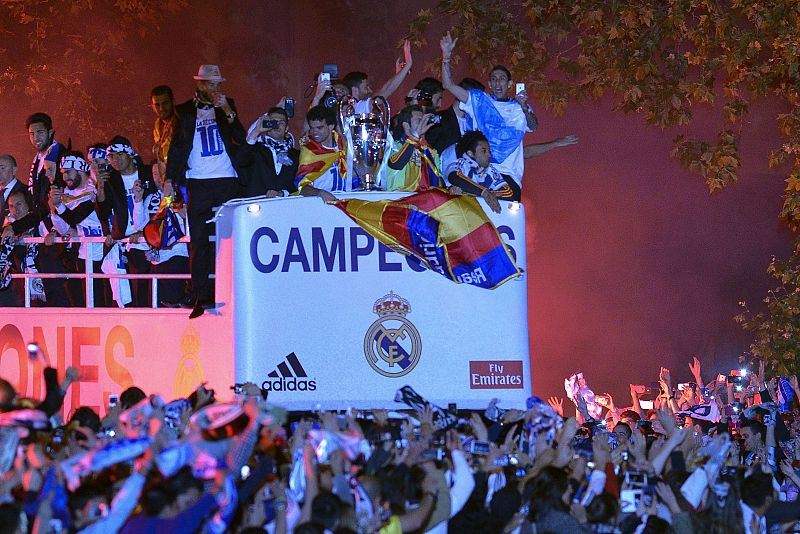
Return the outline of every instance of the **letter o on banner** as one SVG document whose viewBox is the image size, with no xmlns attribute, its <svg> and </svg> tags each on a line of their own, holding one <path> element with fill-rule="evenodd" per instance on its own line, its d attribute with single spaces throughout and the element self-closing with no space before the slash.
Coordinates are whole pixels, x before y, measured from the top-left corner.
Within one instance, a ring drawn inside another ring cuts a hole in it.
<svg viewBox="0 0 800 534">
<path fill-rule="evenodd" d="M 16 388 L 18 395 L 23 396 L 27 396 L 28 382 L 28 360 L 26 344 L 19 329 L 14 324 L 6 324 L 0 331 L 0 358 L 4 357 L 7 350 L 10 349 L 16 350 L 17 354 L 19 369 L 19 379 Z"/>
</svg>

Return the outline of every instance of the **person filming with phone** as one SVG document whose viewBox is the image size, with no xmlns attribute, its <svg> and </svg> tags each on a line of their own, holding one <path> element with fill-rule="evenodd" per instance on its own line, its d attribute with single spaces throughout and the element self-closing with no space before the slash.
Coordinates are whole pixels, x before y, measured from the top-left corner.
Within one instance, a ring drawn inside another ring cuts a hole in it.
<svg viewBox="0 0 800 534">
<path fill-rule="evenodd" d="M 524 169 L 523 148 L 523 139 L 526 133 L 535 131 L 539 125 L 534 111 L 529 102 L 524 83 L 514 83 L 510 71 L 502 65 L 494 66 L 490 72 L 488 93 L 476 89 L 468 90 L 456 84 L 453 80 L 450 66 L 451 58 L 457 42 L 449 33 L 440 40 L 442 55 L 442 84 L 460 103 L 461 109 L 465 111 L 467 116 L 468 130 L 481 130 L 487 136 L 492 156 L 491 162 L 501 174 L 509 175 L 521 188 Z M 515 94 L 513 98 L 509 96 L 509 91 L 515 88 Z"/>
<path fill-rule="evenodd" d="M 269 198 L 286 196 L 297 191 L 294 181 L 298 166 L 300 151 L 294 147 L 294 138 L 288 130 L 288 124 L 294 112 L 294 100 L 283 98 L 280 104 L 258 118 L 250 128 L 247 138 L 247 144 L 242 146 L 236 155 L 244 197 L 265 196 Z"/>
</svg>

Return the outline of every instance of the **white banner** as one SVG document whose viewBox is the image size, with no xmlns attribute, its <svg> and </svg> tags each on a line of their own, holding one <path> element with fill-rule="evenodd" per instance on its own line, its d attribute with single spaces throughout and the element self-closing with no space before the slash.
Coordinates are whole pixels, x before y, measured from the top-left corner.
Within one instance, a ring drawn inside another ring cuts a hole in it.
<svg viewBox="0 0 800 534">
<path fill-rule="evenodd" d="M 206 382 L 217 391 L 218 398 L 227 399 L 233 396 L 230 387 L 233 383 L 233 353 L 230 320 L 223 315 L 208 314 L 198 319 L 188 320 L 188 310 L 123 309 L 20 309 L 0 308 L 0 376 L 12 383 L 20 396 L 41 400 L 45 392 L 42 376 L 44 356 L 31 361 L 27 348 L 28 342 L 36 342 L 46 355 L 51 366 L 57 369 L 62 381 L 67 367 L 78 367 L 81 380 L 71 386 L 65 399 L 63 416 L 68 417 L 78 406 L 90 406 L 105 415 L 109 394 L 118 394 L 134 384 L 148 394 L 159 394 L 167 401 L 190 394 L 200 383 Z"/>
<path fill-rule="evenodd" d="M 492 291 L 454 282 L 420 266 L 416 260 L 391 251 L 360 228 L 336 207 L 326 205 L 318 198 L 292 198 L 230 203 L 218 214 L 218 272 L 231 272 L 236 382 L 252 381 L 270 390 L 270 400 L 293 409 L 395 407 L 395 391 L 407 383 L 425 397 L 444 406 L 453 401 L 463 408 L 484 408 L 491 398 L 500 398 L 505 406 L 523 407 L 531 389 L 528 341 L 526 275 L 516 278 Z M 503 214 L 489 214 L 505 242 L 513 249 L 520 268 L 525 269 L 525 217 L 522 205 L 503 203 Z M 406 196 L 398 193 L 364 193 L 343 196 L 373 200 Z"/>
</svg>

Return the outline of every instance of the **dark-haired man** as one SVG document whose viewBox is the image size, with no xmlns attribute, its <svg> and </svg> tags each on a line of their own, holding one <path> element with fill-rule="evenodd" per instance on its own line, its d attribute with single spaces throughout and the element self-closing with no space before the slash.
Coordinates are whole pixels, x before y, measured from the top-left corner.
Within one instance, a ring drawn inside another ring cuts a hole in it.
<svg viewBox="0 0 800 534">
<path fill-rule="evenodd" d="M 508 92 L 514 85 L 510 72 L 502 65 L 495 66 L 490 72 L 489 83 L 489 94 L 474 90 L 467 91 L 454 83 L 450 72 L 450 59 L 457 40 L 452 39 L 449 33 L 440 40 L 442 52 L 442 79 L 444 87 L 454 95 L 462 104 L 462 108 L 474 122 L 476 129 L 483 131 L 490 143 L 492 154 L 492 162 L 501 173 L 508 175 L 520 185 L 524 171 L 523 146 L 522 142 L 525 133 L 534 131 L 538 126 L 538 121 L 530 104 L 525 90 L 518 91 L 514 98 L 508 98 Z"/>
<path fill-rule="evenodd" d="M 396 67 L 396 74 L 392 77 L 379 89 L 377 93 L 373 93 L 373 88 L 366 73 L 358 71 L 354 71 L 347 74 L 342 81 L 349 88 L 351 96 L 357 100 L 355 109 L 357 114 L 371 113 L 371 97 L 376 96 L 381 96 L 388 99 L 399 87 L 410 71 L 413 61 L 410 42 L 406 40 L 404 43 L 404 61 L 398 60 Z"/>
<path fill-rule="evenodd" d="M 33 211 L 20 220 L 14 222 L 12 227 L 15 234 L 19 235 L 37 226 L 40 221 L 44 221 L 46 225 L 50 226 L 48 200 L 51 181 L 61 181 L 61 174 L 58 168 L 58 162 L 65 151 L 65 147 L 56 141 L 51 117 L 44 113 L 38 112 L 27 117 L 25 126 L 31 143 L 36 150 L 31 167 L 28 185 L 33 201 Z M 51 177 L 47 176 L 49 166 Z"/>
<path fill-rule="evenodd" d="M 438 124 L 434 124 L 425 136 L 428 141 L 441 157 L 441 166 L 442 172 L 451 163 L 457 159 L 455 153 L 455 145 L 464 133 L 475 128 L 473 123 L 467 116 L 460 106 L 461 102 L 456 99 L 450 107 L 436 113 L 440 118 Z M 458 86 L 467 91 L 475 90 L 484 91 L 484 85 L 474 78 L 463 78 Z"/>
<path fill-rule="evenodd" d="M 241 172 L 241 179 L 244 197 L 251 197 L 264 195 L 268 198 L 279 196 L 286 196 L 297 191 L 294 182 L 299 162 L 300 151 L 294 147 L 294 139 L 288 132 L 289 117 L 283 107 L 273 107 L 252 125 L 247 138 L 247 144 L 242 146 L 237 154 L 238 166 Z"/>
<path fill-rule="evenodd" d="M 168 154 L 165 194 L 171 194 L 170 187 L 186 185 L 188 193 L 188 203 L 187 208 L 191 240 L 190 266 L 195 303 L 190 318 L 199 317 L 205 310 L 215 306 L 213 285 L 208 278 L 214 267 L 213 250 L 208 238 L 214 234 L 214 224 L 206 222 L 212 219 L 213 209 L 238 196 L 240 191 L 235 161 L 236 150 L 245 142 L 246 134 L 233 101 L 221 92 L 221 85 L 224 80 L 217 65 L 201 65 L 195 77 L 196 89 L 194 98 L 177 106 L 178 121 Z"/>
<path fill-rule="evenodd" d="M 740 507 L 741 507 L 744 530 L 745 534 L 764 534 L 768 533 L 766 514 L 778 499 L 777 491 L 773 487 L 773 474 L 757 469 L 742 480 Z"/>
<path fill-rule="evenodd" d="M 90 166 L 80 152 L 68 152 L 59 163 L 64 176 L 65 187 L 52 186 L 50 193 L 49 202 L 54 230 L 61 235 L 72 235 L 76 233 L 78 237 L 103 237 L 103 227 L 97 212 L 95 185 L 90 182 Z M 85 261 L 92 261 L 93 272 L 98 273 L 102 271 L 103 249 L 102 243 L 80 243 L 77 262 L 73 260 L 73 272 L 85 272 Z M 93 281 L 94 307 L 105 306 L 110 303 L 110 287 L 107 280 L 96 278 Z M 85 305 L 85 280 L 72 279 L 68 285 L 73 303 L 79 306 Z"/>
<path fill-rule="evenodd" d="M 114 241 L 129 238 L 137 239 L 141 237 L 135 226 L 133 215 L 135 200 L 134 190 L 138 184 L 148 195 L 155 190 L 155 185 L 150 167 L 142 164 L 128 139 L 122 136 L 116 136 L 110 141 L 106 151 L 108 160 L 112 168 L 105 189 L 105 201 L 101 205 L 101 216 L 106 219 L 111 215 L 111 237 Z M 131 274 L 149 274 L 150 264 L 144 253 L 149 247 L 143 243 L 130 243 L 123 247 L 127 262 L 127 272 Z M 130 284 L 134 306 L 145 307 L 150 305 L 150 282 L 146 280 L 131 280 Z"/>
<path fill-rule="evenodd" d="M 744 461 L 745 465 L 752 465 L 756 460 L 757 455 L 765 463 L 767 459 L 767 450 L 765 442 L 766 436 L 766 429 L 764 425 L 756 420 L 745 420 L 742 424 L 740 430 L 740 434 L 743 441 Z"/>
<path fill-rule="evenodd" d="M 438 110 L 442 102 L 444 89 L 442 83 L 438 80 L 432 77 L 426 77 L 419 81 L 409 93 L 406 99 L 406 105 L 420 105 L 425 113 L 433 113 Z"/>
<path fill-rule="evenodd" d="M 497 213 L 501 211 L 498 199 L 516 201 L 520 201 L 520 187 L 510 176 L 499 171 L 491 161 L 492 154 L 488 139 L 479 131 L 468 131 L 462 138 L 456 146 L 458 159 L 446 169 L 450 184 L 459 188 L 466 194 L 479 196 L 485 200 L 490 209 Z"/>
<path fill-rule="evenodd" d="M 153 152 L 157 165 L 152 169 L 162 177 L 166 175 L 166 167 L 170 144 L 178 121 L 176 113 L 173 93 L 171 88 L 166 85 L 159 85 L 151 90 L 151 107 L 156 116 L 153 129 L 154 144 L 153 148 Z"/>
<path fill-rule="evenodd" d="M 327 201 L 337 200 L 332 192 L 352 191 L 357 185 L 357 176 L 351 180 L 347 180 L 347 152 L 344 140 L 335 130 L 336 124 L 336 118 L 333 110 L 320 105 L 309 110 L 306 119 L 309 127 L 308 140 L 300 149 L 300 159 L 295 184 L 300 194 L 304 196 L 318 196 Z"/>
</svg>

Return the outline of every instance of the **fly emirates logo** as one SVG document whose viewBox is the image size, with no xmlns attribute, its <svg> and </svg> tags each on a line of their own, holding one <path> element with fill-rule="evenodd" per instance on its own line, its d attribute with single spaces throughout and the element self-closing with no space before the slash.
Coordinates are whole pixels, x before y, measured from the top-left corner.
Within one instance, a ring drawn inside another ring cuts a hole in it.
<svg viewBox="0 0 800 534">
<path fill-rule="evenodd" d="M 523 389 L 523 362 L 519 360 L 515 361 L 470 361 L 470 389 Z"/>
</svg>

